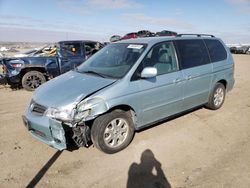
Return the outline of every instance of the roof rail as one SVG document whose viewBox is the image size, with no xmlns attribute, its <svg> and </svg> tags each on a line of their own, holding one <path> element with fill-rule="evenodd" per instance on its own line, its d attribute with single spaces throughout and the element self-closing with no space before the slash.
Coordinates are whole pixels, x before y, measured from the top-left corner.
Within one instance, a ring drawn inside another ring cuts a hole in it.
<svg viewBox="0 0 250 188">
<path fill-rule="evenodd" d="M 205 36 L 216 37 L 214 35 L 206 34 L 178 34 L 177 37 L 181 37 L 185 35 L 188 36 L 197 36 L 198 37 Z"/>
</svg>

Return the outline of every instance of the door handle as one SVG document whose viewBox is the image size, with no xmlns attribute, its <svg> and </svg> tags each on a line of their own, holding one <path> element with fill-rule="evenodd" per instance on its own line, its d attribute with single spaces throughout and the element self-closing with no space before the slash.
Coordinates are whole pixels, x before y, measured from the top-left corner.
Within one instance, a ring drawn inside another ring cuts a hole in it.
<svg viewBox="0 0 250 188">
<path fill-rule="evenodd" d="M 176 78 L 178 79 L 173 80 L 173 83 L 177 84 L 178 83 L 182 81 L 180 78 Z"/>
<path fill-rule="evenodd" d="M 186 78 L 186 80 L 190 80 L 200 76 L 200 74 L 196 74 L 194 75 L 188 75 Z"/>
</svg>

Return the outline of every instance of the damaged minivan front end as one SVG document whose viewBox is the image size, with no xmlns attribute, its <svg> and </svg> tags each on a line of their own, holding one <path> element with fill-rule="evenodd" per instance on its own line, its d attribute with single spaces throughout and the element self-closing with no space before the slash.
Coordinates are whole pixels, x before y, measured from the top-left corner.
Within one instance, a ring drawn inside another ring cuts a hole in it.
<svg viewBox="0 0 250 188">
<path fill-rule="evenodd" d="M 116 81 L 113 79 L 104 79 L 82 74 L 72 71 L 59 77 L 61 79 L 56 79 L 52 82 L 59 82 L 56 80 L 70 80 L 71 84 L 65 84 L 62 82 L 58 84 L 58 88 L 50 87 L 50 82 L 45 84 L 38 89 L 39 91 L 35 93 L 23 117 L 23 121 L 32 136 L 50 146 L 59 150 L 67 149 L 70 144 L 74 141 L 74 144 L 79 147 L 85 146 L 88 147 L 91 140 L 90 137 L 90 127 L 85 123 L 92 120 L 97 116 L 106 112 L 109 108 L 104 98 L 96 96 L 93 96 L 93 94 L 107 87 Z M 100 79 L 99 84 L 93 85 L 86 85 L 77 91 L 72 89 L 75 83 L 88 80 L 90 83 L 96 79 Z M 69 95 L 64 98 L 66 102 L 62 105 L 61 101 L 56 100 L 53 96 L 57 95 L 61 97 L 61 84 L 63 84 L 67 91 L 71 91 Z M 44 95 L 47 95 L 47 100 L 43 102 Z M 77 95 L 77 93 L 82 93 L 81 95 Z M 81 91 L 84 90 L 85 94 Z"/>
<path fill-rule="evenodd" d="M 137 107 L 140 101 L 137 97 L 130 101 L 129 98 L 139 86 L 137 85 L 128 90 L 129 84 L 127 81 L 136 67 L 134 67 L 135 63 L 139 60 L 147 46 L 146 44 L 138 44 L 123 42 L 125 43 L 116 43 L 108 45 L 89 58 L 82 64 L 71 71 L 54 78 L 38 87 L 33 94 L 32 99 L 23 117 L 24 123 L 32 135 L 37 139 L 59 150 L 70 149 L 75 149 L 74 145 L 80 147 L 84 146 L 88 147 L 92 143 L 96 147 L 107 153 L 115 153 L 128 146 L 133 137 L 134 132 L 135 112 L 133 114 L 133 106 Z"/>
</svg>

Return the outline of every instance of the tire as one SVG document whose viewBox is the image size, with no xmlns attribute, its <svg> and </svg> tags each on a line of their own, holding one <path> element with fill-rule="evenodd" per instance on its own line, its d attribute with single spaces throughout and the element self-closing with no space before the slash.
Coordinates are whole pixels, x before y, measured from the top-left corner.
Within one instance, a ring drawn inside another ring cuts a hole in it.
<svg viewBox="0 0 250 188">
<path fill-rule="evenodd" d="M 209 98 L 209 101 L 207 105 L 205 106 L 208 107 L 210 109 L 215 110 L 219 109 L 223 104 L 225 99 L 226 93 L 225 86 L 221 83 L 216 83 L 216 84 Z"/>
<path fill-rule="evenodd" d="M 26 73 L 25 73 L 23 77 L 22 78 L 22 87 L 27 90 L 29 91 L 33 91 L 46 81 L 46 79 L 42 72 L 36 71 L 30 71 Z"/>
<path fill-rule="evenodd" d="M 133 139 L 134 131 L 134 124 L 131 116 L 129 112 L 127 112 L 120 110 L 116 110 L 98 117 L 95 119 L 92 125 L 91 132 L 91 138 L 93 143 L 95 147 L 107 154 L 112 154 L 120 151 L 127 147 L 132 140 Z"/>
</svg>

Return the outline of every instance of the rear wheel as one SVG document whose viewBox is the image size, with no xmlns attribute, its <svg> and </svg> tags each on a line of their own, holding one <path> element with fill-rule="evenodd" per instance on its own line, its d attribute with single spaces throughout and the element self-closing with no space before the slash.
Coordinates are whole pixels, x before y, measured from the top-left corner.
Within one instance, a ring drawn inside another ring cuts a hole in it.
<svg viewBox="0 0 250 188">
<path fill-rule="evenodd" d="M 218 109 L 223 105 L 225 98 L 226 93 L 225 88 L 225 86 L 221 83 L 216 83 L 216 84 L 213 91 L 210 96 L 208 104 L 206 106 L 211 109 L 213 110 L 217 110 Z"/>
<path fill-rule="evenodd" d="M 42 72 L 36 71 L 28 71 L 30 72 L 25 73 L 23 77 L 22 78 L 22 87 L 27 90 L 30 91 L 32 91 L 39 87 L 39 86 L 45 82 L 46 82 L 46 79 Z"/>
<path fill-rule="evenodd" d="M 128 146 L 132 139 L 134 134 L 134 128 L 133 121 L 131 117 L 130 113 L 120 110 L 116 110 L 109 113 L 108 113 L 96 118 L 93 123 L 91 131 L 91 138 L 94 145 L 100 150 L 106 153 L 111 154 L 120 151 Z"/>
</svg>

